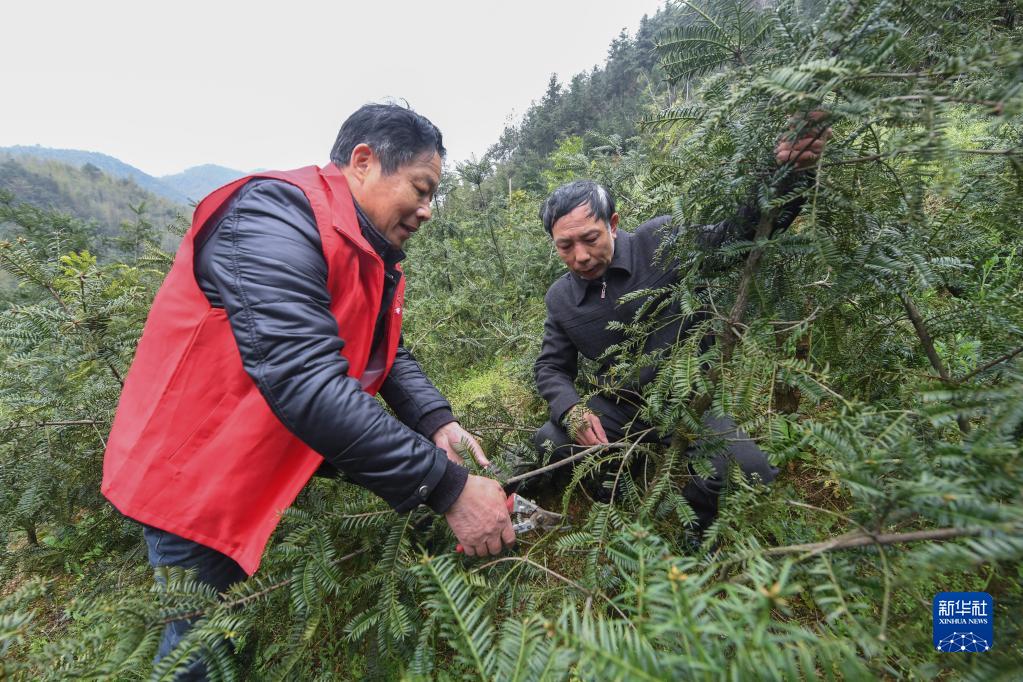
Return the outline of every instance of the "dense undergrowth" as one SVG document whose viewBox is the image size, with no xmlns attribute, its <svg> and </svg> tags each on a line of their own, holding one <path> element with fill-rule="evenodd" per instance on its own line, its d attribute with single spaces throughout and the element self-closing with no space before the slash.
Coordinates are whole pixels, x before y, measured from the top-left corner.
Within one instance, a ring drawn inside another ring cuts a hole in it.
<svg viewBox="0 0 1023 682">
<path fill-rule="evenodd" d="M 806 201 L 795 225 L 773 239 L 731 244 L 711 255 L 695 248 L 693 227 L 668 248 L 686 264 L 678 284 L 648 296 L 652 304 L 710 311 L 705 327 L 719 342 L 705 353 L 694 340 L 671 347 L 646 395 L 645 418 L 663 432 L 697 438 L 700 410 L 733 415 L 783 470 L 771 490 L 753 488 L 734 475 L 718 520 L 699 548 L 684 533 L 693 516 L 680 492 L 689 475 L 681 448 L 632 447 L 596 453 L 580 466 L 571 489 L 540 502 L 565 511 L 572 526 L 546 535 L 523 536 L 516 551 L 490 562 L 457 557 L 450 534 L 424 510 L 400 517 L 351 483 L 316 480 L 286 514 L 258 574 L 221 600 L 171 570 L 168 591 L 154 592 L 138 529 L 103 502 L 98 493 L 103 441 L 146 309 L 171 257 L 132 238 L 101 258 L 72 220 L 2 201 L 0 219 L 15 226 L 0 263 L 23 283 L 0 318 L 0 452 L 1 460 L 0 676 L 145 678 L 164 622 L 181 613 L 202 617 L 179 657 L 165 659 L 155 677 L 169 680 L 174 665 L 201 650 L 225 679 L 724 679 L 1019 678 L 1021 656 L 1023 344 L 1023 180 L 1021 19 L 1013 2 L 783 2 L 763 13 L 747 2 L 710 2 L 678 11 L 676 28 L 658 37 L 657 54 L 675 100 L 651 98 L 638 136 L 565 136 L 534 174 L 550 187 L 577 176 L 597 177 L 616 192 L 626 228 L 662 212 L 691 227 L 723 219 L 752 199 L 765 217 L 798 194 Z M 542 191 L 509 188 L 507 162 L 487 156 L 448 174 L 433 220 L 410 248 L 406 341 L 493 457 L 510 464 L 530 455 L 529 433 L 547 417 L 530 379 L 543 319 L 543 292 L 562 269 L 535 215 Z M 939 654 L 930 643 L 931 598 L 950 590 L 983 590 L 996 597 L 996 646 L 984 655 Z M 771 148 L 790 118 L 824 109 L 835 136 L 809 178 L 794 183 L 771 161 Z M 593 502 L 580 479 L 599 464 L 615 473 L 611 503 Z M 617 371 L 625 379 L 649 359 L 626 347 Z M 647 326 L 639 319 L 630 332 L 639 340 Z"/>
</svg>

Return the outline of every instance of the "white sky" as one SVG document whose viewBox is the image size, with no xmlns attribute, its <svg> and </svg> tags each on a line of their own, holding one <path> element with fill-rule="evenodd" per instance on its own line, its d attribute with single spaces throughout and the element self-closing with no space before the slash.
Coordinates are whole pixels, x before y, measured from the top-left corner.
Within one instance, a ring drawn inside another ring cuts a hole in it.
<svg viewBox="0 0 1023 682">
<path fill-rule="evenodd" d="M 403 98 L 442 129 L 451 162 L 483 153 L 498 137 L 509 117 L 520 118 L 532 100 L 542 97 L 551 72 L 563 81 L 604 61 L 610 42 L 623 27 L 633 36 L 643 15 L 655 13 L 662 0 L 528 0 L 336 1 L 290 0 L 286 2 L 220 0 L 161 2 L 149 0 L 6 0 L 0 7 L 0 71 L 5 102 L 0 103 L 0 147 L 19 144 L 91 150 L 110 154 L 151 174 L 162 175 L 207 162 L 239 169 L 286 168 L 325 162 L 340 122 L 361 104 L 389 97 Z"/>
</svg>

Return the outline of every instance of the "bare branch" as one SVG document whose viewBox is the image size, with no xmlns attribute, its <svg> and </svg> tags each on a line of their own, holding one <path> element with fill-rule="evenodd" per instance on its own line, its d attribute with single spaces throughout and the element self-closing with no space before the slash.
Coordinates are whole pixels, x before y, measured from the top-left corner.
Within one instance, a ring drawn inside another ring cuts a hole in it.
<svg viewBox="0 0 1023 682">
<path fill-rule="evenodd" d="M 963 537 L 976 536 L 982 534 L 986 530 L 982 528 L 943 528 L 891 534 L 851 533 L 829 540 L 820 542 L 769 548 L 765 553 L 769 555 L 795 554 L 808 552 L 813 554 L 841 549 L 845 549 L 870 545 L 884 545 L 933 540 L 947 540 Z"/>
<path fill-rule="evenodd" d="M 37 422 L 30 422 L 10 423 L 4 430 L 22 429 L 29 428 L 39 428 L 69 426 L 77 426 L 79 425 L 90 426 L 102 423 L 92 419 L 82 419 L 80 420 L 61 420 Z"/>
<path fill-rule="evenodd" d="M 1003 362 L 1009 361 L 1021 353 L 1023 353 L 1023 346 L 992 360 L 955 381 L 961 383 L 968 381 L 976 376 L 993 367 Z"/>
<path fill-rule="evenodd" d="M 618 449 L 634 447 L 634 442 L 624 439 L 612 443 L 595 445 L 575 455 L 570 456 L 535 470 L 516 476 L 510 478 L 503 482 L 507 485 L 531 478 L 577 461 L 593 453 L 606 449 Z M 653 427 L 631 434 L 637 443 L 645 435 L 654 430 Z"/>
<path fill-rule="evenodd" d="M 952 383 L 952 379 L 935 348 L 934 343 L 921 314 L 913 301 L 907 294 L 903 293 L 900 298 L 928 358 L 932 366 L 942 380 L 947 383 Z M 970 432 L 971 427 L 966 417 L 958 416 L 957 422 L 961 431 L 964 435 Z"/>
</svg>

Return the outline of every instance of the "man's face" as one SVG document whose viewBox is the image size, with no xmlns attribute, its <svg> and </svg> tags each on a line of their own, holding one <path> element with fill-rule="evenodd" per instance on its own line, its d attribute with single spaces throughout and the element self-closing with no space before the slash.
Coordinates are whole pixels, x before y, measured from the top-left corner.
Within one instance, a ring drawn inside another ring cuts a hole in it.
<svg viewBox="0 0 1023 682">
<path fill-rule="evenodd" d="M 352 173 L 348 175 L 353 196 L 377 229 L 393 246 L 401 248 L 406 240 L 425 222 L 432 218 L 430 205 L 440 181 L 441 171 L 441 158 L 436 152 L 420 155 L 407 164 L 400 166 L 391 174 L 384 174 L 379 159 L 367 145 L 359 145 L 353 151 L 350 166 Z"/>
<path fill-rule="evenodd" d="M 610 219 L 610 227 L 591 214 L 589 205 L 584 203 L 557 220 L 552 227 L 552 235 L 558 255 L 569 269 L 583 279 L 592 280 L 602 276 L 611 262 L 614 250 L 614 240 L 617 234 L 618 214 L 614 212 Z"/>
</svg>

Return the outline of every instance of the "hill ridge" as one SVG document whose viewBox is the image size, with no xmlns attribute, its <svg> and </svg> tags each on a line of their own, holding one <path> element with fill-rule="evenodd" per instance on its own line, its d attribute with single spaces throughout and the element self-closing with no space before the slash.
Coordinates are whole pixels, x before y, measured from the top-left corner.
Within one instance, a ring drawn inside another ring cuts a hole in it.
<svg viewBox="0 0 1023 682">
<path fill-rule="evenodd" d="M 80 168 L 88 164 L 115 178 L 128 178 L 147 191 L 179 204 L 188 204 L 201 198 L 217 187 L 246 174 L 246 172 L 211 163 L 201 164 L 187 168 L 178 173 L 156 176 L 150 174 L 111 155 L 102 152 L 68 148 L 48 147 L 36 144 L 0 147 L 0 154 L 16 158 L 25 157 L 54 161 Z"/>
</svg>

